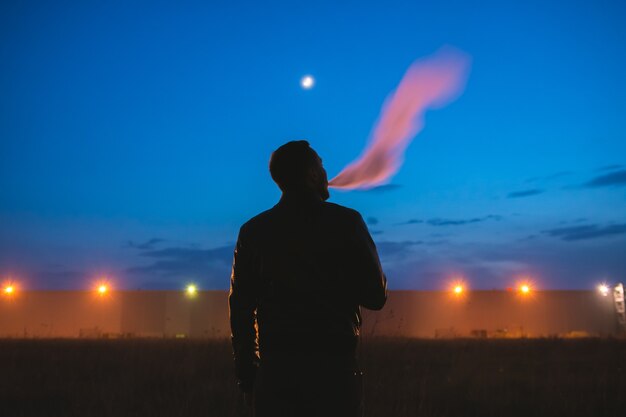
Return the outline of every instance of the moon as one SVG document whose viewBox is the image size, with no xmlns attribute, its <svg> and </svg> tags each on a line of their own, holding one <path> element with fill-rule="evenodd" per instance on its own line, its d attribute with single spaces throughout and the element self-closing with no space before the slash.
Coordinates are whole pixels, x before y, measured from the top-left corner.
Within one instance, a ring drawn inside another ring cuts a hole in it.
<svg viewBox="0 0 626 417">
<path fill-rule="evenodd" d="M 310 75 L 307 75 L 303 76 L 300 82 L 302 88 L 307 90 L 312 88 L 314 86 L 315 82 L 314 78 Z"/>
</svg>

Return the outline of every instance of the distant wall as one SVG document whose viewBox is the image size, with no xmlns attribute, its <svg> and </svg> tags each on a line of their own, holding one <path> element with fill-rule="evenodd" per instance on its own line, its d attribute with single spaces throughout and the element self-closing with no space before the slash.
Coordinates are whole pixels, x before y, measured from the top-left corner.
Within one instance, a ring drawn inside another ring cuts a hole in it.
<svg viewBox="0 0 626 417">
<path fill-rule="evenodd" d="M 490 337 L 513 337 L 517 336 L 538 337 L 582 333 L 600 336 L 612 335 L 616 330 L 616 318 L 611 297 L 603 297 L 595 291 L 536 291 L 527 296 L 522 296 L 516 292 L 500 291 L 474 291 L 458 298 L 448 292 L 434 291 L 393 291 L 385 308 L 380 312 L 372 312 L 364 311 L 364 334 L 386 335 L 390 336 L 437 337 L 471 336 L 482 332 Z"/>
<path fill-rule="evenodd" d="M 0 336 L 8 337 L 78 337 L 80 329 L 86 329 L 98 327 L 103 332 L 120 332 L 122 301 L 121 297 L 108 297 L 101 299 L 91 292 L 73 291 L 22 291 L 8 298 L 4 296 L 0 297 Z"/>
<path fill-rule="evenodd" d="M 189 298 L 181 291 L 113 291 L 101 296 L 92 292 L 70 291 L 28 291 L 16 294 L 12 298 L 0 297 L 0 337 L 78 337 L 82 335 L 87 337 L 228 337 L 228 314 L 227 293 L 223 291 L 201 291 L 193 298 Z"/>
<path fill-rule="evenodd" d="M 364 311 L 363 335 L 376 335 L 423 337 L 465 337 L 473 334 L 494 337 L 530 337 L 583 334 L 604 336 L 616 332 L 616 321 L 611 297 L 602 297 L 594 291 L 537 291 L 525 298 L 513 292 L 497 291 L 474 291 L 458 299 L 447 292 L 427 291 L 390 291 L 388 304 L 379 312 Z M 222 291 L 200 291 L 192 300 L 180 291 L 114 291 L 101 298 L 92 292 L 70 291 L 24 291 L 11 298 L 0 297 L 0 337 L 190 337 L 205 337 L 217 338 L 229 336 L 227 292 Z"/>
</svg>

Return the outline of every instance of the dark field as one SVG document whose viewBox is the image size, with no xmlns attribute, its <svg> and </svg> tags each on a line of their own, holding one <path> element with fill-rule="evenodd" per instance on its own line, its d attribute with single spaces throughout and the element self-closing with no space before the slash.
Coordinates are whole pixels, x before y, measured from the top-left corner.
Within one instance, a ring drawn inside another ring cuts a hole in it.
<svg viewBox="0 0 626 417">
<path fill-rule="evenodd" d="M 626 416 L 626 340 L 581 339 L 577 340 L 530 339 L 510 340 L 450 340 L 368 339 L 362 343 L 360 355 L 365 374 L 366 416 L 378 417 L 397 416 Z M 230 347 L 228 341 L 158 340 L 0 340 L 0 417 L 34 416 L 250 416 L 233 382 Z"/>
</svg>

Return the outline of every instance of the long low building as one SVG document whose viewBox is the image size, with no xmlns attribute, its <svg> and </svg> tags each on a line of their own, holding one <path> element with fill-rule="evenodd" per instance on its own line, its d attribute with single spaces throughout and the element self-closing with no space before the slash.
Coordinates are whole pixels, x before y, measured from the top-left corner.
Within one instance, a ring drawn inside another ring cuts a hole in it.
<svg viewBox="0 0 626 417">
<path fill-rule="evenodd" d="M 618 334 L 618 325 L 613 299 L 593 291 L 536 291 L 526 295 L 505 291 L 473 291 L 461 296 L 439 291 L 391 291 L 385 308 L 378 312 L 364 311 L 363 335 L 425 337 L 539 337 L 562 336 L 604 336 Z M 52 338 L 65 337 L 168 337 L 221 338 L 229 336 L 228 311 L 228 294 L 224 291 L 199 291 L 192 297 L 178 291 L 111 291 L 104 295 L 83 291 L 25 291 L 0 298 L 0 337 Z"/>
</svg>

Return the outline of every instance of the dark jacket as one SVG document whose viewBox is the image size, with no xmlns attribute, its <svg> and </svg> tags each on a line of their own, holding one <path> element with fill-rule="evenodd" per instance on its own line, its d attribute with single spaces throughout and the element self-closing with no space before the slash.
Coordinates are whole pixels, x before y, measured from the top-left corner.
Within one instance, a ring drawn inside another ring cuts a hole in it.
<svg viewBox="0 0 626 417">
<path fill-rule="evenodd" d="M 230 320 L 237 376 L 242 383 L 251 378 L 260 352 L 263 359 L 286 355 L 354 355 L 361 324 L 360 306 L 375 310 L 382 309 L 387 297 L 386 282 L 375 246 L 361 216 L 357 211 L 332 203 L 324 202 L 313 193 L 284 194 L 278 204 L 248 221 L 241 227 L 234 255 L 229 296 Z"/>
</svg>

